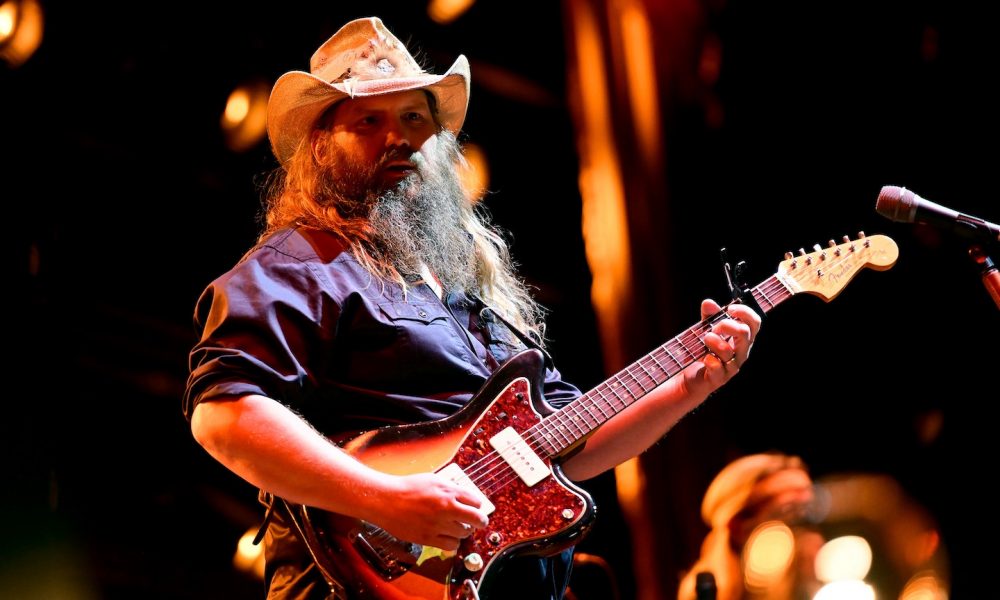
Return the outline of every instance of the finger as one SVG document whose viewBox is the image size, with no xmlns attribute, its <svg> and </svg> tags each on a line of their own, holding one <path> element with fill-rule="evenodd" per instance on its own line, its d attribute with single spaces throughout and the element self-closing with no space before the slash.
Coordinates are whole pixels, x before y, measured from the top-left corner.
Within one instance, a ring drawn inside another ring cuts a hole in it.
<svg viewBox="0 0 1000 600">
<path fill-rule="evenodd" d="M 445 535 L 459 539 L 467 538 L 475 529 L 469 524 L 459 521 L 454 521 L 445 528 L 444 535 Z"/>
<path fill-rule="evenodd" d="M 483 504 L 481 496 L 470 490 L 463 487 L 458 487 L 456 484 L 456 489 L 455 498 L 456 502 L 464 506 L 469 506 L 475 508 L 481 508 L 482 504 Z"/>
<path fill-rule="evenodd" d="M 721 364 L 731 360 L 736 355 L 736 350 L 731 341 L 714 332 L 709 332 L 704 335 L 703 341 L 709 352 L 708 357 L 716 359 Z"/>
<path fill-rule="evenodd" d="M 489 522 L 488 518 L 485 512 L 480 508 L 481 504 L 480 500 L 476 498 L 476 505 L 473 506 L 467 503 L 462 503 L 458 502 L 454 505 L 457 510 L 458 522 L 465 523 L 477 528 L 482 528 L 487 526 Z"/>
<path fill-rule="evenodd" d="M 713 329 L 714 333 L 718 334 L 732 350 L 732 354 L 737 356 L 741 362 L 747 357 L 751 344 L 750 340 L 752 335 L 750 326 L 744 322 L 733 319 L 727 319 L 718 323 Z M 730 355 L 719 354 L 720 358 L 725 362 L 731 359 Z"/>
<path fill-rule="evenodd" d="M 700 307 L 701 319 L 703 320 L 717 313 L 721 310 L 721 306 L 712 299 L 703 299 Z"/>
<path fill-rule="evenodd" d="M 756 312 L 746 305 L 738 304 L 734 304 L 729 307 L 728 311 L 731 316 L 746 324 L 750 327 L 750 339 L 751 343 L 755 339 L 757 334 L 760 329 L 762 319 Z"/>
</svg>

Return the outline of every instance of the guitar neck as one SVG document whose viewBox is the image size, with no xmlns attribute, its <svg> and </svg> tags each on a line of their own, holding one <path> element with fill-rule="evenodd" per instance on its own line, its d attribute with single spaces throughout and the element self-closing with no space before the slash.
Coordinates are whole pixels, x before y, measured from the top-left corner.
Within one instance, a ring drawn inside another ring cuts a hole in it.
<svg viewBox="0 0 1000 600">
<path fill-rule="evenodd" d="M 708 353 L 702 338 L 718 322 L 730 316 L 725 309 L 715 315 L 694 325 L 617 373 L 607 380 L 531 428 L 527 433 L 535 442 L 537 448 L 552 457 L 563 452 L 587 436 L 598 427 Z M 749 291 L 763 312 L 767 312 L 795 294 L 777 275 L 773 275 Z"/>
</svg>

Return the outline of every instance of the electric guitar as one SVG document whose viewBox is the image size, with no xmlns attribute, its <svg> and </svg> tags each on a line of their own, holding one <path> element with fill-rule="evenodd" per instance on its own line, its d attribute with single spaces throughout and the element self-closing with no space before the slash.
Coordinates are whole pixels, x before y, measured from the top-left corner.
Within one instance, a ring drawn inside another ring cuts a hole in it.
<svg viewBox="0 0 1000 600">
<path fill-rule="evenodd" d="M 718 314 L 701 321 L 557 411 L 543 399 L 544 362 L 539 350 L 523 350 L 500 367 L 461 411 L 440 421 L 376 429 L 361 434 L 341 444 L 344 450 L 371 468 L 398 475 L 437 471 L 481 495 L 490 524 L 463 540 L 455 553 L 399 540 L 371 523 L 288 502 L 288 508 L 319 567 L 338 594 L 346 598 L 389 600 L 476 600 L 506 557 L 525 554 L 548 555 L 572 545 L 588 531 L 596 511 L 590 496 L 563 476 L 557 459 L 579 444 L 596 428 L 708 353 L 701 339 L 717 321 L 729 317 L 724 307 Z M 861 269 L 888 270 L 897 260 L 898 248 L 891 238 L 880 235 L 866 237 L 861 232 L 857 240 L 848 240 L 796 256 L 787 253 L 776 273 L 748 292 L 765 313 L 797 293 L 810 293 L 830 302 Z"/>
</svg>

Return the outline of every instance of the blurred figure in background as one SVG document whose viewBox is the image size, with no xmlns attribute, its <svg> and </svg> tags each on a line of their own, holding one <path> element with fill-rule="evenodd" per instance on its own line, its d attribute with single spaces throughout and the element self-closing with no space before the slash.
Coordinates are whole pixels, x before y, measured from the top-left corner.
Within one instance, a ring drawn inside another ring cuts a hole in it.
<svg viewBox="0 0 1000 600">
<path fill-rule="evenodd" d="M 678 600 L 715 598 L 719 600 L 811 598 L 819 586 L 813 573 L 813 557 L 823 543 L 822 537 L 815 531 L 803 526 L 814 499 L 813 482 L 804 463 L 798 457 L 775 453 L 752 454 L 733 461 L 718 474 L 706 490 L 702 505 L 702 519 L 711 529 L 703 542 L 700 557 L 683 579 L 678 592 Z M 701 572 L 711 573 L 715 581 L 715 595 L 700 585 L 701 595 L 696 594 L 696 577 Z"/>
</svg>

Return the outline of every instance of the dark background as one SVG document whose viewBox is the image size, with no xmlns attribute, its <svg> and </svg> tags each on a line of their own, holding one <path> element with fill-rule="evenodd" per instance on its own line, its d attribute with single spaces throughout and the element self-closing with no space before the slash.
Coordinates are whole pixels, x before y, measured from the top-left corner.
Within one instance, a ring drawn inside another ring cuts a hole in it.
<svg viewBox="0 0 1000 600">
<path fill-rule="evenodd" d="M 481 1 L 451 26 L 433 24 L 418 4 L 372 3 L 360 10 L 289 1 L 250 10 L 243 2 L 206 5 L 47 3 L 43 45 L 24 66 L 0 71 L 2 197 L 11 248 L 6 252 L 10 375 L 2 422 L 5 529 L 0 547 L 0 596 L 14 598 L 177 598 L 260 597 L 260 585 L 230 567 L 235 541 L 260 518 L 253 490 L 210 460 L 195 444 L 180 413 L 194 301 L 205 285 L 243 255 L 257 234 L 258 176 L 274 166 L 266 142 L 241 155 L 226 150 L 218 124 L 229 90 L 251 76 L 271 81 L 289 69 L 306 69 L 311 52 L 348 19 L 374 13 L 440 71 L 462 52 L 473 60 L 473 88 L 465 135 L 488 152 L 492 176 L 486 204 L 510 237 L 523 273 L 550 309 L 551 350 L 566 377 L 589 389 L 605 377 L 589 296 L 589 277 L 581 241 L 576 149 L 568 105 L 563 10 L 559 3 Z M 898 184 L 950 207 L 1000 221 L 995 189 L 998 51 L 983 3 L 927 2 L 695 3 L 722 47 L 720 77 L 708 90 L 722 112 L 708 119 L 705 100 L 663 91 L 669 223 L 662 223 L 663 245 L 640 250 L 668 254 L 674 271 L 673 335 L 696 320 L 699 299 L 726 295 L 717 249 L 748 261 L 748 281 L 756 283 L 773 273 L 784 252 L 860 231 L 890 234 L 900 244 L 900 262 L 887 273 L 864 272 L 829 306 L 812 297 L 794 298 L 770 316 L 745 372 L 679 425 L 646 465 L 690 473 L 686 486 L 658 492 L 678 499 L 653 511 L 695 506 L 713 474 L 735 455 L 770 449 L 801 455 L 817 476 L 854 471 L 889 474 L 938 521 L 951 562 L 954 597 L 973 597 L 992 586 L 987 557 L 995 537 L 993 424 L 999 319 L 962 242 L 929 228 L 892 224 L 873 212 L 880 186 Z M 591 483 L 602 509 L 599 525 L 581 549 L 610 557 L 628 595 L 629 537 L 618 513 L 610 475 Z M 476 61 L 510 70 L 547 90 L 553 102 L 522 102 L 476 84 Z M 662 569 L 678 573 L 688 562 L 674 556 Z M 704 533 L 694 511 L 688 535 Z M 681 557 L 692 561 L 698 547 L 687 543 Z"/>
</svg>

